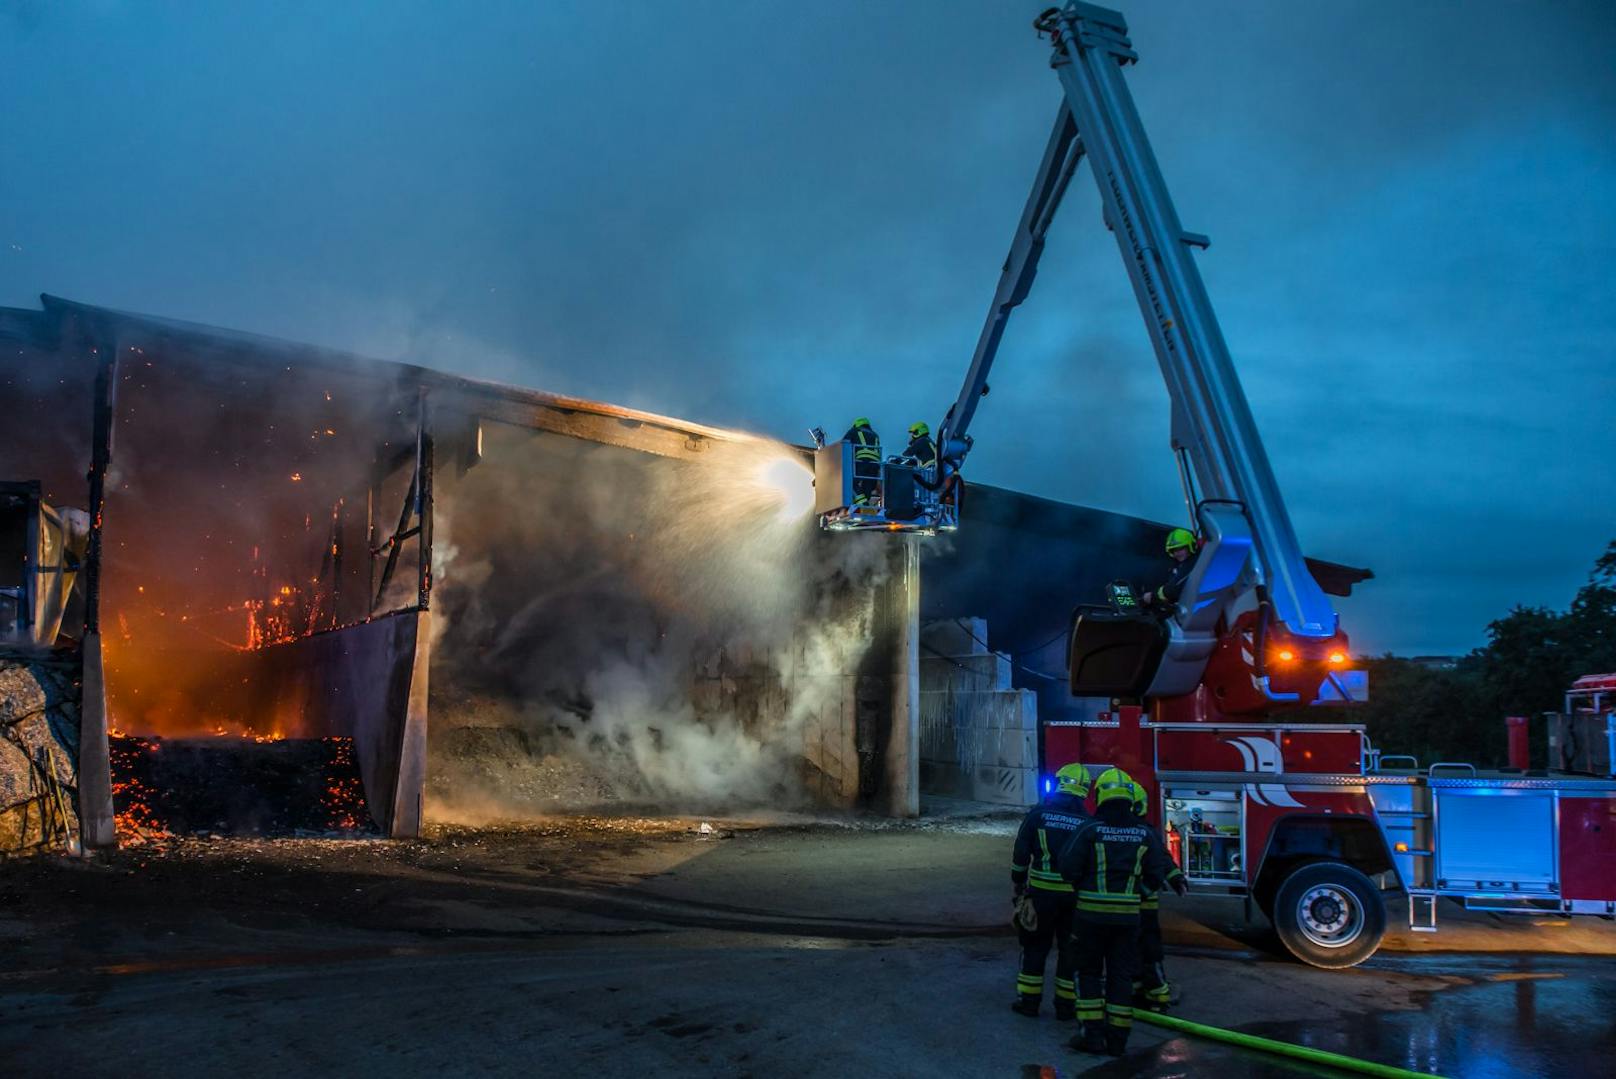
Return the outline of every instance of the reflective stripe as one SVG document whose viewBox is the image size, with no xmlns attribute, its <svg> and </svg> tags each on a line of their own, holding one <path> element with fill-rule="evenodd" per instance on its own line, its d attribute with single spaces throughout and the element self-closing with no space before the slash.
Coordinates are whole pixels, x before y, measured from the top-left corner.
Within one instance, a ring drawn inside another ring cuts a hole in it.
<svg viewBox="0 0 1616 1079">
<path fill-rule="evenodd" d="M 1049 882 L 1038 879 L 1029 880 L 1030 887 L 1044 891 L 1069 894 L 1073 892 L 1073 886 L 1063 881 Z"/>
<path fill-rule="evenodd" d="M 879 442 L 870 438 L 870 432 L 865 428 L 855 429 L 854 435 L 856 447 L 854 453 L 854 459 L 858 461 L 880 461 Z"/>
<path fill-rule="evenodd" d="M 1124 889 L 1126 892 L 1136 894 L 1136 884 L 1142 872 L 1142 864 L 1147 848 L 1141 844 L 1138 850 L 1133 868 L 1130 873 Z"/>
<path fill-rule="evenodd" d="M 1011 867 L 1013 872 L 1025 872 L 1028 868 L 1028 864 L 1018 864 L 1013 861 Z"/>
<path fill-rule="evenodd" d="M 1056 869 L 1055 860 L 1047 841 L 1047 831 L 1043 828 L 1038 828 L 1038 834 L 1040 847 L 1042 851 L 1043 871 L 1033 870 L 1033 876 L 1050 883 L 1040 886 L 1051 891 L 1070 892 L 1074 889 Z"/>
<path fill-rule="evenodd" d="M 1103 998 L 1077 998 L 1075 1004 L 1075 1014 L 1077 1019 L 1084 1021 L 1096 1021 L 1102 1019 L 1104 1015 L 1104 1003 Z"/>
</svg>

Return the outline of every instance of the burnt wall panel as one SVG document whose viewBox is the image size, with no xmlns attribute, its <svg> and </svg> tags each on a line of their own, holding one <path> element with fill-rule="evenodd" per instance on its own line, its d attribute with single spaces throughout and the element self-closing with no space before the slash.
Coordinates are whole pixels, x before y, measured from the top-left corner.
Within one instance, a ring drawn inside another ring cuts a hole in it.
<svg viewBox="0 0 1616 1079">
<path fill-rule="evenodd" d="M 424 612 L 404 611 L 368 622 L 233 656 L 222 662 L 217 674 L 230 686 L 229 697 L 215 696 L 215 705 L 235 712 L 244 728 L 265 736 L 306 737 L 352 737 L 369 807 L 377 824 L 390 835 L 416 835 L 424 755 L 424 706 L 412 709 L 412 691 L 420 695 L 417 647 L 424 647 Z"/>
</svg>

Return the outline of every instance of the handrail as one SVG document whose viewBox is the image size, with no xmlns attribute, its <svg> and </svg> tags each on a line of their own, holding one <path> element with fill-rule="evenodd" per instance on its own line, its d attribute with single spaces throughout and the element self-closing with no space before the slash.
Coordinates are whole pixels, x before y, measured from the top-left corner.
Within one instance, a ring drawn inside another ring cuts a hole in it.
<svg viewBox="0 0 1616 1079">
<path fill-rule="evenodd" d="M 1470 776 L 1475 777 L 1478 773 L 1475 765 L 1467 762 L 1434 762 L 1427 771 L 1430 776 L 1434 777 L 1438 769 L 1442 768 L 1459 769 L 1467 769 Z"/>
<path fill-rule="evenodd" d="M 1375 771 L 1379 771 L 1387 767 L 1388 762 L 1396 760 L 1406 760 L 1410 762 L 1411 766 L 1410 770 L 1415 771 L 1419 771 L 1419 765 L 1417 757 L 1410 755 L 1381 755 L 1378 760 Z"/>
</svg>

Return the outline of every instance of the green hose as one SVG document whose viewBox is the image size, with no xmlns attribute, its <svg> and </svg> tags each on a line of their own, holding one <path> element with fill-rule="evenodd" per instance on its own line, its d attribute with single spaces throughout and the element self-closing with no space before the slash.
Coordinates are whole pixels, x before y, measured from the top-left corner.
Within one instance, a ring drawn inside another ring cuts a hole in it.
<svg viewBox="0 0 1616 1079">
<path fill-rule="evenodd" d="M 1407 1079 L 1412 1076 L 1427 1079 L 1429 1074 L 1370 1062 L 1339 1054 L 1201 1024 L 1155 1012 L 1136 1008 L 1134 1015 L 1135 1020 L 1222 1042 L 1366 1075 Z"/>
</svg>

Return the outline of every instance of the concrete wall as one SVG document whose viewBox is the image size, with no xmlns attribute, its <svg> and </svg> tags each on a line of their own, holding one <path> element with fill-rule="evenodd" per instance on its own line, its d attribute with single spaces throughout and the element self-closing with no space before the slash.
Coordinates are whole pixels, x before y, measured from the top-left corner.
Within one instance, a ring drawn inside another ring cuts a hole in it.
<svg viewBox="0 0 1616 1079">
<path fill-rule="evenodd" d="M 1011 805 L 1027 805 L 1037 800 L 1038 769 L 1037 698 L 1031 691 L 1013 687 L 1010 657 L 987 650 L 988 629 L 983 619 L 961 619 L 927 623 L 921 632 L 919 736 L 920 740 L 920 781 L 924 793 Z"/>
</svg>

